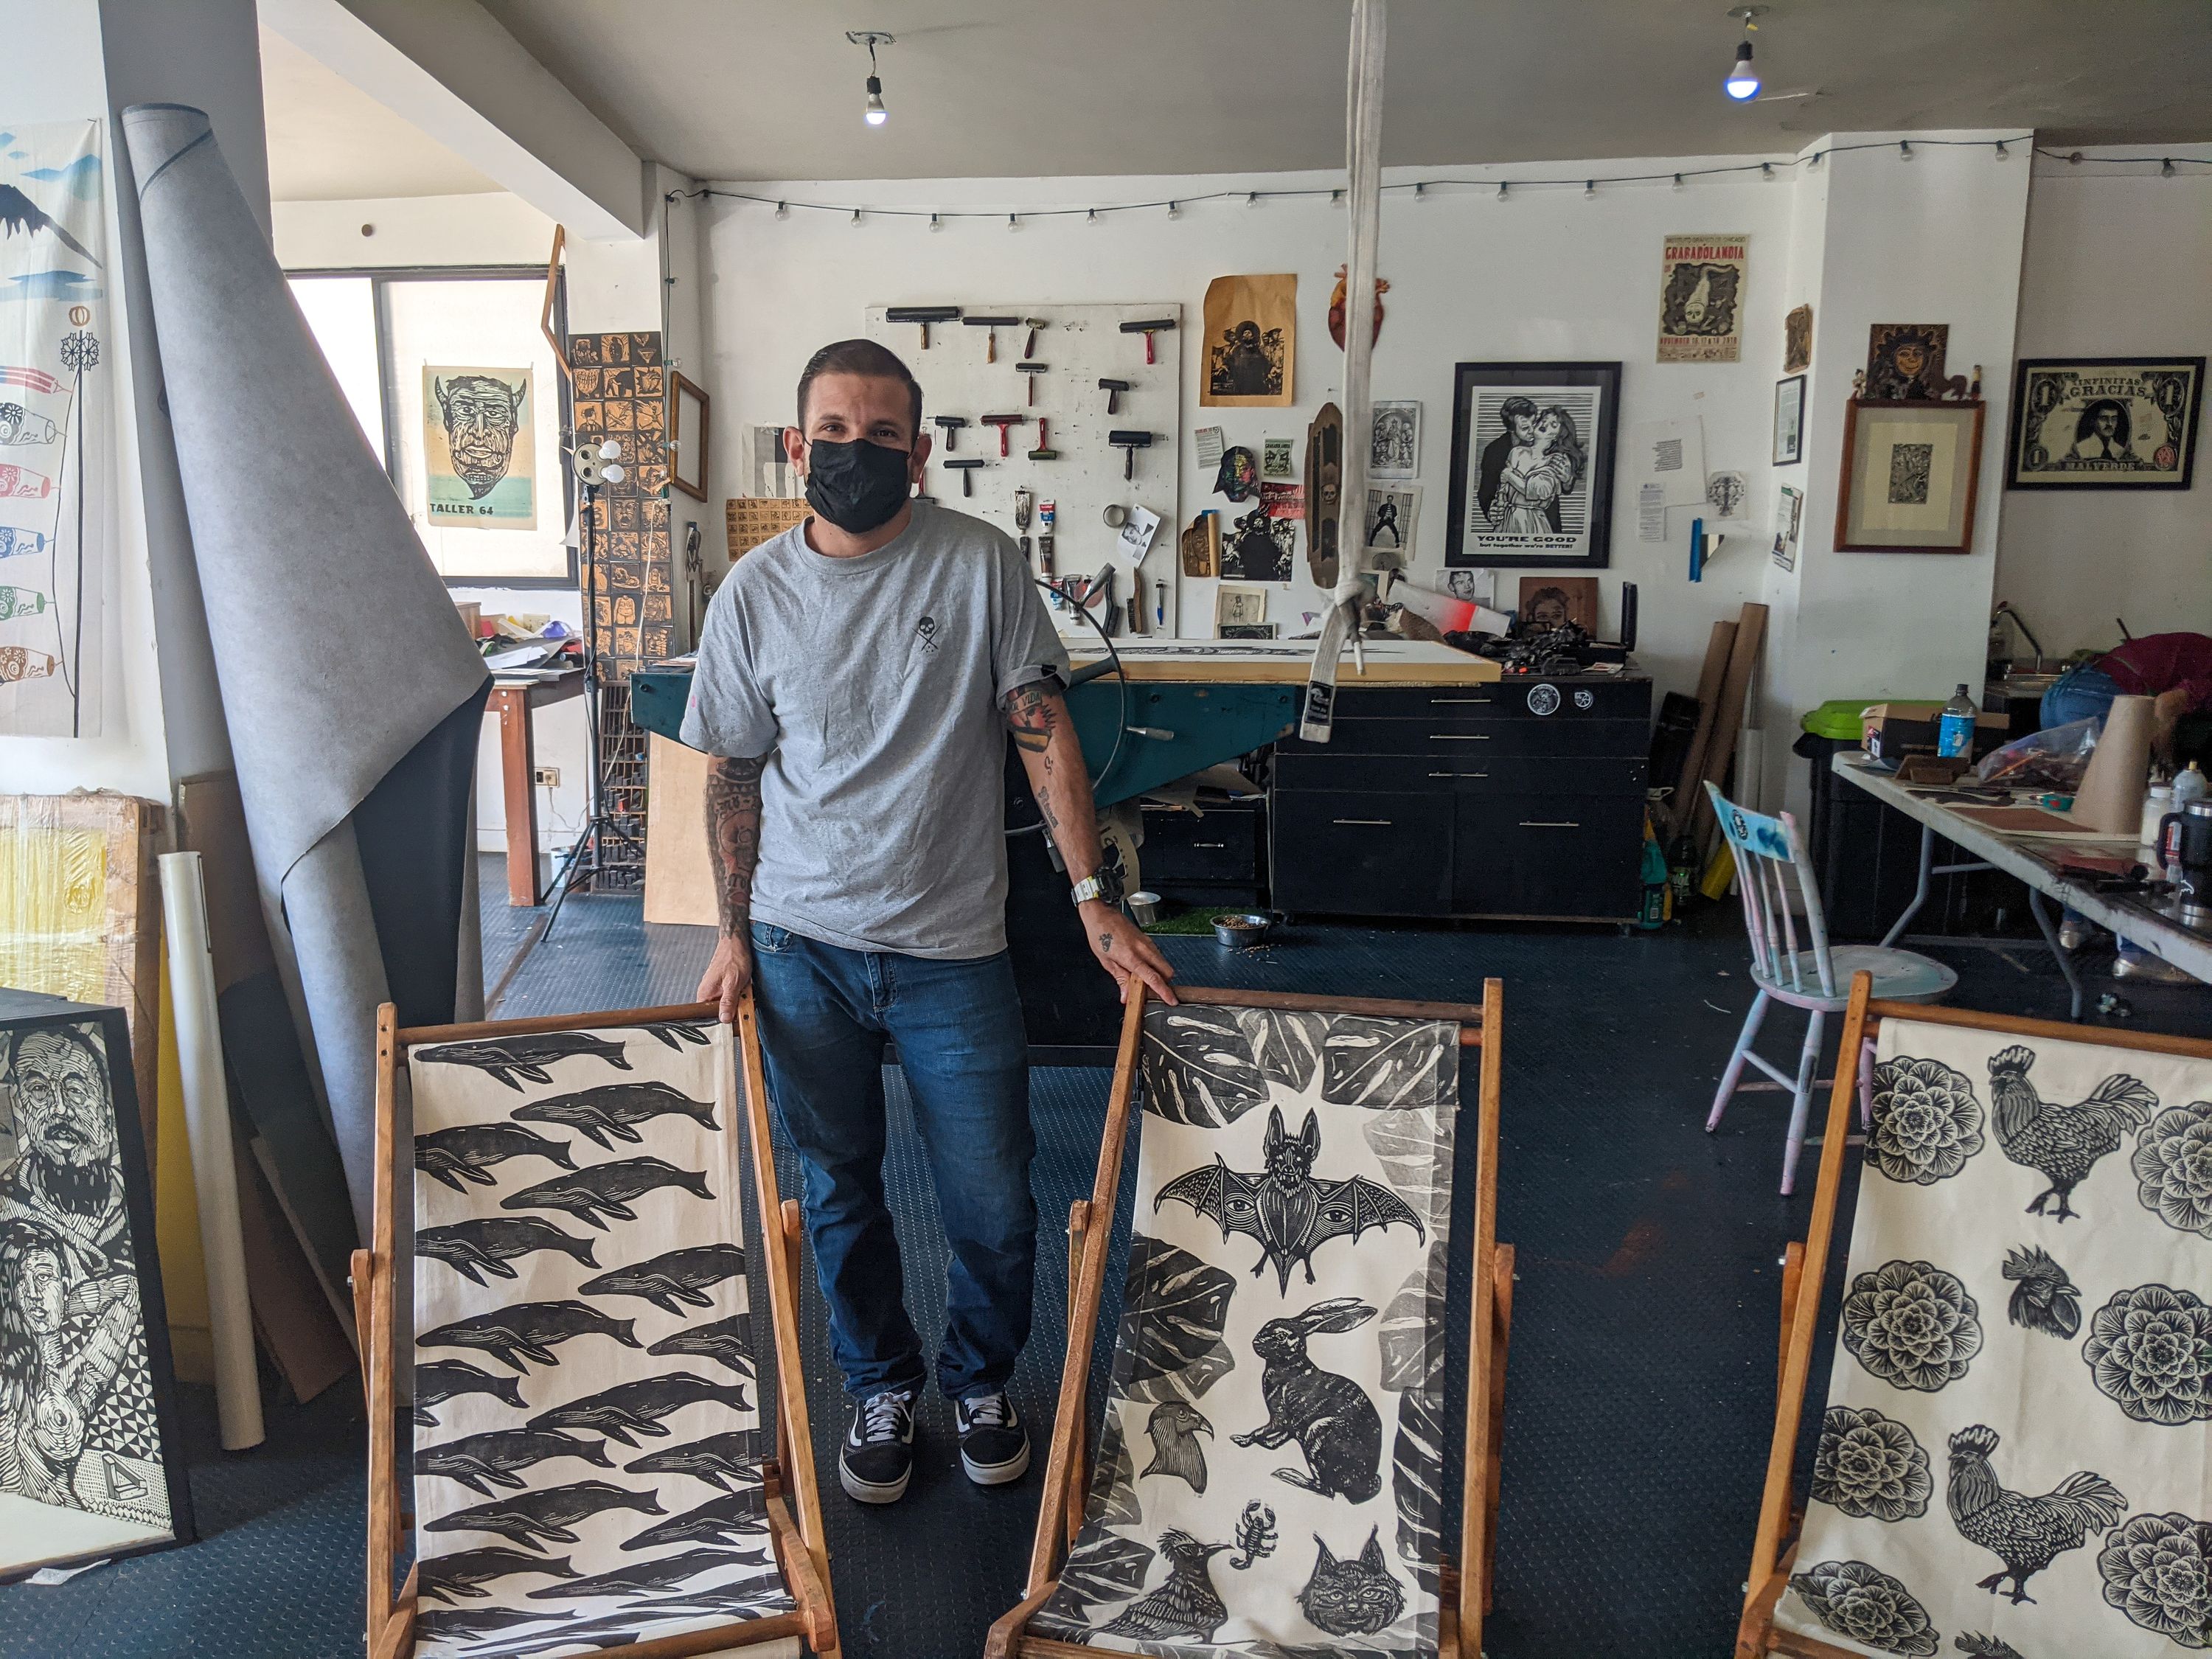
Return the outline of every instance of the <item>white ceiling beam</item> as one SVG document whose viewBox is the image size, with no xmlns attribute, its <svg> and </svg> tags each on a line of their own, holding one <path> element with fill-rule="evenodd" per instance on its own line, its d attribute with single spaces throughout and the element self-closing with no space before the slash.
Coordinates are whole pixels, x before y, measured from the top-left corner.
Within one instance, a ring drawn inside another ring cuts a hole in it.
<svg viewBox="0 0 2212 1659">
<path fill-rule="evenodd" d="M 571 235 L 593 239 L 638 239 L 649 222 L 641 160 L 474 0 L 443 0 L 433 6 L 414 0 L 260 0 L 260 17 L 266 26 L 469 161 L 494 180 L 567 227 Z"/>
</svg>

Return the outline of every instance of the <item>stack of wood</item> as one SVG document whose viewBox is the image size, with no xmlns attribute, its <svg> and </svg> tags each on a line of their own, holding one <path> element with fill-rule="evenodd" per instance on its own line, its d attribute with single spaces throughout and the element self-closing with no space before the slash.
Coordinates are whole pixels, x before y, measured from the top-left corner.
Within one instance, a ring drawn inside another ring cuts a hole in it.
<svg viewBox="0 0 2212 1659">
<path fill-rule="evenodd" d="M 1723 788 L 1735 755 L 1748 696 L 1763 645 L 1769 610 L 1763 604 L 1746 603 L 1737 620 L 1714 623 L 1697 690 L 1697 722 L 1679 775 L 1671 781 L 1673 789 L 1665 804 L 1666 839 L 1669 844 L 1686 831 L 1698 848 L 1700 869 L 1711 855 L 1718 831 L 1704 786 L 1708 781 Z"/>
</svg>

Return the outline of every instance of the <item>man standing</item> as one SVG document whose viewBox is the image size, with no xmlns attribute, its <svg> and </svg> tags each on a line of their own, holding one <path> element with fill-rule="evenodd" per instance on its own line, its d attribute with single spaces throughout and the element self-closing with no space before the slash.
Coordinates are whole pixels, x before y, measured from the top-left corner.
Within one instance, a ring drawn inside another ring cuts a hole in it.
<svg viewBox="0 0 2212 1659">
<path fill-rule="evenodd" d="M 1068 870 L 1087 945 L 1126 993 L 1132 979 L 1170 1002 L 1172 969 L 1119 908 L 1118 882 L 1103 872 L 1088 776 L 1058 679 L 1068 660 L 1011 538 L 980 520 L 912 497 L 932 447 L 921 428 L 921 391 L 900 358 L 878 343 L 855 338 L 817 351 L 801 376 L 786 453 L 805 476 L 811 517 L 739 560 L 709 605 L 683 738 L 710 755 L 707 821 L 721 937 L 699 991 L 732 1019 L 744 988 L 753 987 L 775 1111 L 805 1164 L 803 1200 L 835 1352 L 854 1409 L 839 1458 L 842 1485 L 859 1502 L 890 1503 L 904 1494 L 913 1463 L 913 1410 L 929 1370 L 902 1300 L 900 1252 L 884 1196 L 884 1045 L 895 1040 L 933 1175 L 949 1245 L 947 1327 L 934 1366 L 940 1390 L 954 1402 L 964 1470 L 981 1486 L 1018 1480 L 1030 1460 L 1027 1431 L 1004 1392 L 1030 1328 L 1036 1233 L 1025 1036 L 1004 930 L 1003 745 L 1011 729 L 1044 820 Z"/>
</svg>

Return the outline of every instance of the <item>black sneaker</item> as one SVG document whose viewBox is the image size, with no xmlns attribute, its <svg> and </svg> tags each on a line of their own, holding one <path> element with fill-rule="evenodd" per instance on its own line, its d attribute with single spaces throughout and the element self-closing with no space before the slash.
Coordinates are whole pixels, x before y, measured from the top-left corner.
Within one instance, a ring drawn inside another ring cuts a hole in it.
<svg viewBox="0 0 2212 1659">
<path fill-rule="evenodd" d="M 996 1391 L 973 1395 L 956 1402 L 956 1415 L 963 1466 L 970 1481 L 988 1487 L 1019 1480 L 1029 1467 L 1031 1449 L 1025 1428 L 1005 1393 Z"/>
<path fill-rule="evenodd" d="M 841 1483 L 848 1497 L 861 1503 L 886 1504 L 897 1501 L 907 1490 L 914 1461 L 914 1395 L 911 1391 L 895 1389 L 882 1391 L 856 1403 L 839 1458 Z"/>
</svg>

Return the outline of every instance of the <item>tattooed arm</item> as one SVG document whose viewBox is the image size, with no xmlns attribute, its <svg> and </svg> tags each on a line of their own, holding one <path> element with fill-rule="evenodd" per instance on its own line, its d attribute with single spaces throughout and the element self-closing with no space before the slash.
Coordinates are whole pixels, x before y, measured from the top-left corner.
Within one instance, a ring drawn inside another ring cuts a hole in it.
<svg viewBox="0 0 2212 1659">
<path fill-rule="evenodd" d="M 1071 884 L 1078 884 L 1098 872 L 1102 860 L 1091 788 L 1076 732 L 1058 684 L 1048 680 L 1023 685 L 1005 697 L 1006 718 L 1024 763 L 1043 822 L 1059 850 Z M 1140 981 L 1151 996 L 1172 1004 L 1176 1000 L 1169 985 L 1174 972 L 1151 939 L 1118 907 L 1091 899 L 1078 908 L 1087 945 L 1121 988 L 1124 1000 L 1130 980 Z"/>
<path fill-rule="evenodd" d="M 705 791 L 706 830 L 716 896 L 720 939 L 696 994 L 701 1000 L 717 1000 L 722 1021 L 735 1020 L 738 1000 L 751 981 L 753 964 L 750 939 L 751 885 L 758 854 L 762 804 L 762 777 L 766 757 L 745 759 L 716 757 L 710 761 Z"/>
</svg>

